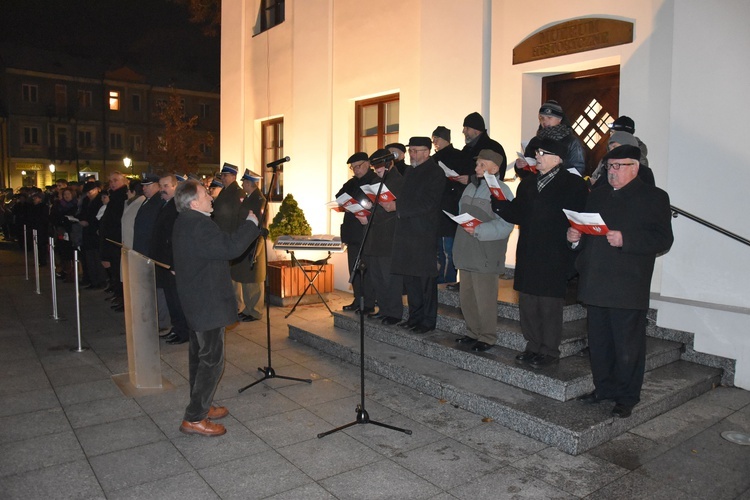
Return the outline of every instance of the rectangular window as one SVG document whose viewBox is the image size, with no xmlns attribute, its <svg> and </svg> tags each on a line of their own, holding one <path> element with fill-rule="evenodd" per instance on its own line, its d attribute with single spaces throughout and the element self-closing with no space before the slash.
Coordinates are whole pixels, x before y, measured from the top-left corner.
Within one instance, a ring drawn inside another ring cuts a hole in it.
<svg viewBox="0 0 750 500">
<path fill-rule="evenodd" d="M 139 135 L 131 135 L 130 138 L 130 142 L 131 150 L 134 152 L 141 152 L 142 150 L 142 137 Z"/>
<path fill-rule="evenodd" d="M 110 150 L 123 150 L 123 135 L 122 131 L 116 130 L 111 130 L 109 135 L 110 141 L 109 139 Z"/>
<path fill-rule="evenodd" d="M 67 108 L 67 86 L 63 84 L 55 84 L 55 106 L 59 114 L 60 113 L 64 113 Z"/>
<path fill-rule="evenodd" d="M 39 129 L 36 127 L 23 127 L 23 144 L 26 145 L 35 145 L 33 146 L 39 145 Z"/>
<path fill-rule="evenodd" d="M 199 117 L 202 118 L 208 118 L 209 116 L 209 112 L 210 108 L 209 104 L 205 103 L 200 103 L 199 106 Z"/>
<path fill-rule="evenodd" d="M 264 168 L 265 165 L 283 157 L 283 137 L 284 127 L 283 118 L 276 118 L 261 123 L 262 137 L 262 159 L 261 157 L 262 168 L 265 172 L 264 186 L 269 186 L 273 172 Z M 270 194 L 269 200 L 273 202 L 282 202 L 284 197 L 283 188 L 283 172 L 280 167 L 277 172 L 276 186 Z"/>
<path fill-rule="evenodd" d="M 120 91 L 109 91 L 109 109 L 113 111 L 120 111 Z"/>
<path fill-rule="evenodd" d="M 91 149 L 93 146 L 93 134 L 91 130 L 82 130 L 78 129 L 78 147 L 81 149 Z"/>
<path fill-rule="evenodd" d="M 83 109 L 92 107 L 92 92 L 87 90 L 77 90 L 77 96 L 78 104 L 79 108 Z"/>
<path fill-rule="evenodd" d="M 22 84 L 22 100 L 25 102 L 35 103 L 38 102 L 38 86 L 30 84 Z"/>
<path fill-rule="evenodd" d="M 132 102 L 132 110 L 135 112 L 140 112 L 141 110 L 141 98 L 140 94 L 134 94 L 131 96 Z"/>
<path fill-rule="evenodd" d="M 399 129 L 399 93 L 356 102 L 356 138 L 355 142 L 357 151 L 371 153 L 387 144 L 398 141 Z"/>
<path fill-rule="evenodd" d="M 268 30 L 282 23 L 285 19 L 285 0 L 260 0 L 258 17 L 256 21 L 257 31 L 253 34 L 256 35 Z"/>
</svg>

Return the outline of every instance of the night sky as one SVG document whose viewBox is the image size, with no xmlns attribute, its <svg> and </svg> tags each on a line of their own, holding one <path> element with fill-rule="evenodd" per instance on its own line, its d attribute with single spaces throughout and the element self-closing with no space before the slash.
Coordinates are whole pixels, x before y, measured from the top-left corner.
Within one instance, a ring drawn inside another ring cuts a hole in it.
<svg viewBox="0 0 750 500">
<path fill-rule="evenodd" d="M 190 73 L 198 73 L 212 83 L 219 84 L 220 38 L 203 36 L 200 26 L 190 22 L 187 7 L 166 0 L 3 0 L 0 9 L 0 41 L 62 52 L 72 55 L 98 58 L 113 65 L 130 64 L 141 68 L 164 67 Z"/>
</svg>

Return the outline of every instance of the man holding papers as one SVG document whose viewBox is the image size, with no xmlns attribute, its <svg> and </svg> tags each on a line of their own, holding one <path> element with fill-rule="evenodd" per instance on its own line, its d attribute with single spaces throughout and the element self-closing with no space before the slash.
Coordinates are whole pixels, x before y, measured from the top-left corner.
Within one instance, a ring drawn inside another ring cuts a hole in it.
<svg viewBox="0 0 750 500">
<path fill-rule="evenodd" d="M 673 243 L 670 203 L 667 193 L 642 181 L 638 176 L 640 153 L 639 148 L 627 145 L 615 148 L 604 157 L 609 184 L 592 191 L 586 205 L 586 212 L 600 214 L 608 230 L 603 236 L 584 234 L 571 226 L 567 233 L 567 239 L 573 248 L 581 251 L 575 264 L 580 273 L 578 298 L 588 306 L 588 338 L 595 391 L 580 398 L 593 404 L 605 400 L 614 400 L 613 416 L 624 418 L 631 416 L 632 408 L 639 402 L 645 367 L 647 311 L 649 304 L 650 285 L 656 256 L 668 250 Z"/>
<path fill-rule="evenodd" d="M 337 198 L 346 193 L 349 197 L 360 201 L 366 197 L 360 187 L 365 184 L 372 184 L 379 180 L 371 168 L 368 156 L 363 152 L 356 152 L 347 161 L 350 169 L 354 174 L 352 178 L 348 180 L 336 194 Z M 347 210 L 344 215 L 344 219 L 340 231 L 341 242 L 347 244 L 347 253 L 350 275 L 354 272 L 353 267 L 364 237 L 364 227 L 352 212 Z M 366 314 L 374 312 L 375 297 L 373 290 L 363 289 L 361 277 L 357 276 L 352 282 L 352 287 L 355 299 L 351 304 L 343 306 L 344 311 L 359 311 L 359 297 L 364 293 Z"/>
<path fill-rule="evenodd" d="M 574 254 L 566 242 L 566 232 L 569 225 L 563 209 L 579 211 L 584 207 L 588 190 L 582 178 L 567 171 L 562 165 L 567 153 L 567 144 L 547 138 L 538 140 L 536 152 L 537 173 L 524 177 L 518 187 L 516 197 L 512 202 L 493 199 L 493 210 L 504 219 L 519 226 L 514 287 L 519 293 L 519 307 L 522 332 L 527 341 L 526 350 L 515 358 L 520 362 L 527 363 L 533 368 L 541 368 L 559 362 L 559 348 L 562 332 L 564 298 L 567 286 L 567 279 L 572 275 Z"/>
<path fill-rule="evenodd" d="M 496 344 L 498 279 L 499 275 L 505 273 L 505 259 L 508 237 L 515 226 L 501 218 L 492 211 L 491 198 L 496 195 L 505 200 L 513 200 L 512 192 L 502 181 L 503 172 L 499 167 L 503 162 L 502 156 L 493 150 L 481 150 L 477 158 L 475 172 L 459 200 L 459 213 L 471 216 L 481 222 L 475 224 L 458 227 L 455 234 L 454 251 L 456 267 L 461 270 L 460 306 L 469 331 L 456 341 L 465 344 L 472 344 L 472 350 L 481 352 L 486 351 Z M 490 188 L 490 181 L 500 191 L 494 196 Z"/>
</svg>

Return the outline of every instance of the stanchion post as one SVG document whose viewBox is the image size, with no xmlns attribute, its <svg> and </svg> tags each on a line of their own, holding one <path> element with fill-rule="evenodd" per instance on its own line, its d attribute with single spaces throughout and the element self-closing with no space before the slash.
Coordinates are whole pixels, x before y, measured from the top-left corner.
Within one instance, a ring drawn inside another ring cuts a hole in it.
<svg viewBox="0 0 750 500">
<path fill-rule="evenodd" d="M 49 237 L 49 259 L 50 269 L 51 285 L 52 305 L 53 309 L 51 317 L 54 320 L 59 320 L 58 314 L 57 293 L 56 285 L 55 256 L 54 252 L 55 246 L 53 237 Z"/>
<path fill-rule="evenodd" d="M 23 226 L 23 248 L 25 264 L 25 278 L 28 282 L 29 278 L 29 270 L 28 255 L 27 232 L 27 228 L 25 224 Z"/>
<path fill-rule="evenodd" d="M 35 292 L 37 295 L 41 294 L 40 287 L 39 264 L 39 260 L 37 239 L 38 237 L 36 228 L 35 230 L 34 228 L 32 236 L 34 257 L 36 287 Z"/>
<path fill-rule="evenodd" d="M 74 268 L 75 297 L 76 309 L 77 332 L 78 346 L 76 347 L 72 347 L 70 350 L 74 352 L 83 352 L 89 348 L 82 347 L 81 336 L 80 306 L 79 288 L 78 273 L 78 250 L 74 250 L 74 261 L 73 259 Z"/>
</svg>

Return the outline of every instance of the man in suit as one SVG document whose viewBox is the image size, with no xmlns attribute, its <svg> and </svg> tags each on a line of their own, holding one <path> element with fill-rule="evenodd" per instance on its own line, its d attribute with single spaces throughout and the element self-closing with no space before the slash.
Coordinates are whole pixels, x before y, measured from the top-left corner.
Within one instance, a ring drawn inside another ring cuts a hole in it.
<svg viewBox="0 0 750 500">
<path fill-rule="evenodd" d="M 600 214 L 608 229 L 606 235 L 583 235 L 573 227 L 567 230 L 567 239 L 575 249 L 581 252 L 576 261 L 576 266 L 579 272 L 578 298 L 588 306 L 588 340 L 595 391 L 580 398 L 593 404 L 605 400 L 615 400 L 612 415 L 621 418 L 629 417 L 634 406 L 639 402 L 645 367 L 647 311 L 649 304 L 650 287 L 656 256 L 667 251 L 673 243 L 670 202 L 667 193 L 642 181 L 638 174 L 641 151 L 637 146 L 625 145 L 614 149 L 605 156 L 609 184 L 591 191 L 584 211 Z"/>
<path fill-rule="evenodd" d="M 226 432 L 225 426 L 212 422 L 229 414 L 227 408 L 212 406 L 213 397 L 224 368 L 224 340 L 225 326 L 237 321 L 235 293 L 231 282 L 229 261 L 238 256 L 260 235 L 257 217 L 251 212 L 233 233 L 224 232 L 210 216 L 213 210 L 212 199 L 205 188 L 197 181 L 189 180 L 179 184 L 175 193 L 175 205 L 179 213 L 173 229 L 173 248 L 175 279 L 179 298 L 184 308 L 190 333 L 189 366 L 190 402 L 187 407 L 180 428 L 182 433 L 216 437 Z"/>
<path fill-rule="evenodd" d="M 443 215 L 440 210 L 440 204 L 446 180 L 443 170 L 429 157 L 432 144 L 430 137 L 412 137 L 408 145 L 411 167 L 407 169 L 401 196 L 396 201 L 397 222 L 394 235 L 391 268 L 391 273 L 402 275 L 408 299 L 409 318 L 398 325 L 415 333 L 422 334 L 435 329 L 437 316 L 437 248 L 438 218 Z"/>
</svg>

